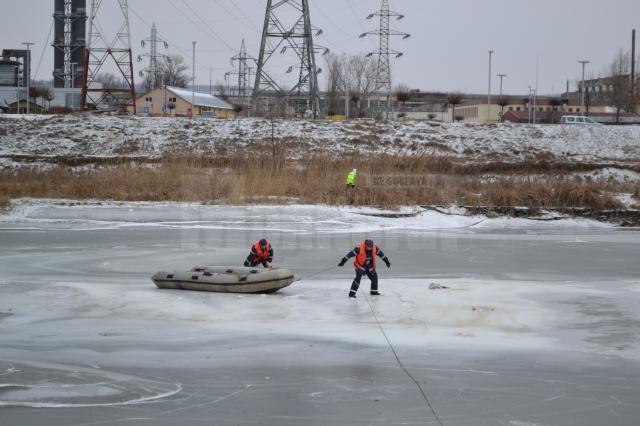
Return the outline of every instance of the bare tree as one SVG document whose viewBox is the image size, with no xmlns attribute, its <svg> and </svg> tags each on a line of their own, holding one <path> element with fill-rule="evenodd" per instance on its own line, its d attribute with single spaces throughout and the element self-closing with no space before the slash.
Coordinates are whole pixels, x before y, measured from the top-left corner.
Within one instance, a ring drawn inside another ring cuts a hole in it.
<svg viewBox="0 0 640 426">
<path fill-rule="evenodd" d="M 52 108 L 51 107 L 50 102 L 55 99 L 55 95 L 53 91 L 50 87 L 46 87 L 46 91 L 44 94 L 44 98 L 48 103 L 48 109 Z"/>
<path fill-rule="evenodd" d="M 41 96 L 42 92 L 42 88 L 37 86 L 30 86 L 28 89 L 28 97 L 27 102 L 32 103 L 31 99 L 33 99 L 33 103 L 37 103 L 37 99 Z"/>
<path fill-rule="evenodd" d="M 549 105 L 552 107 L 554 111 L 558 111 L 559 107 L 560 107 L 564 104 L 563 103 L 562 99 L 558 98 L 551 98 L 549 101 Z"/>
<path fill-rule="evenodd" d="M 501 108 L 500 120 L 502 121 L 502 117 L 504 116 L 504 108 L 510 104 L 510 101 L 508 97 L 504 96 L 500 96 L 497 100 L 497 106 L 498 104 Z"/>
<path fill-rule="evenodd" d="M 214 85 L 215 95 L 217 96 L 224 100 L 228 100 L 230 96 L 227 90 L 227 85 L 226 87 L 225 83 L 220 82 L 216 82 L 215 87 Z"/>
<path fill-rule="evenodd" d="M 374 58 L 361 55 L 352 55 L 349 59 L 348 66 L 351 97 L 356 104 L 357 116 L 361 118 L 365 116 L 367 112 L 363 104 L 367 102 L 376 89 L 377 70 L 377 66 Z"/>
<path fill-rule="evenodd" d="M 411 90 L 409 86 L 401 84 L 396 87 L 395 92 L 395 97 L 398 102 L 402 103 L 402 114 L 406 114 L 406 102 L 411 99 Z"/>
<path fill-rule="evenodd" d="M 177 55 L 169 55 L 162 58 L 164 59 L 159 64 L 161 72 L 163 85 L 182 88 L 187 87 L 190 81 L 190 77 L 185 73 L 189 68 L 184 62 L 184 57 Z"/>
<path fill-rule="evenodd" d="M 339 55 L 331 53 L 326 59 L 328 72 L 327 73 L 327 115 L 337 115 L 340 110 L 340 97 L 346 93 L 346 80 L 345 69 L 346 55 Z"/>
<path fill-rule="evenodd" d="M 100 73 L 95 79 L 96 82 L 101 83 L 104 89 L 120 89 L 126 87 L 126 83 L 121 79 L 120 79 L 115 75 L 111 73 Z"/>
<path fill-rule="evenodd" d="M 630 54 L 620 50 L 616 55 L 609 68 L 610 89 L 607 93 L 606 99 L 608 104 L 616 109 L 616 123 L 620 123 L 620 114 L 629 104 L 629 87 L 630 83 L 629 79 L 630 71 Z"/>
<path fill-rule="evenodd" d="M 241 104 L 235 103 L 232 104 L 234 112 L 238 115 L 244 111 L 245 110 L 245 106 Z"/>
<path fill-rule="evenodd" d="M 376 64 L 373 58 L 360 55 L 338 55 L 332 54 L 327 57 L 327 90 L 328 116 L 343 110 L 341 109 L 348 90 L 349 96 L 349 101 L 355 103 L 357 117 L 362 117 L 366 115 L 366 109 L 364 106 L 368 100 L 375 91 L 376 77 Z"/>
<path fill-rule="evenodd" d="M 447 99 L 448 105 L 451 105 L 452 109 L 452 119 L 459 121 L 460 121 L 455 114 L 455 107 L 461 103 L 464 97 L 462 93 L 460 92 L 453 92 L 448 94 L 448 98 Z"/>
</svg>

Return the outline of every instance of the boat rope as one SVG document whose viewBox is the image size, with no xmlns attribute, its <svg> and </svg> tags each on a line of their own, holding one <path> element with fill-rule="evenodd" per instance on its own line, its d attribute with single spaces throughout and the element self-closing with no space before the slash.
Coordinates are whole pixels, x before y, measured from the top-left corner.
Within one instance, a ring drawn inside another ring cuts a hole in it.
<svg viewBox="0 0 640 426">
<path fill-rule="evenodd" d="M 431 411 L 434 417 L 440 426 L 443 426 L 443 424 L 436 412 L 434 407 L 430 401 L 426 393 L 420 384 L 411 374 L 401 361 L 391 341 L 382 326 L 368 297 L 365 292 L 365 297 L 378 327 L 385 338 L 398 364 L 405 373 L 413 382 L 417 386 L 425 401 L 428 407 Z"/>
<path fill-rule="evenodd" d="M 304 279 L 308 279 L 308 278 L 316 276 L 329 271 L 335 268 L 336 266 L 334 265 L 332 266 L 317 272 L 313 273 L 309 275 L 303 275 L 298 278 L 295 282 L 298 282 Z"/>
</svg>

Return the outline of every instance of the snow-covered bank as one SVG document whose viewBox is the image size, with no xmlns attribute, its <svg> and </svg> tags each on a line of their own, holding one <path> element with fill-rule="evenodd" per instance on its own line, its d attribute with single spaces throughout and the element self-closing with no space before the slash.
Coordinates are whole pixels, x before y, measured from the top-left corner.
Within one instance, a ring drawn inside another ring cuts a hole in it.
<svg viewBox="0 0 640 426">
<path fill-rule="evenodd" d="M 281 232 L 297 234 L 358 233 L 389 231 L 414 231 L 512 229 L 611 229 L 613 225 L 587 219 L 569 218 L 546 221 L 507 217 L 491 218 L 484 216 L 466 216 L 464 210 L 456 209 L 443 213 L 416 207 L 387 212 L 371 208 L 333 207 L 322 205 L 250 205 L 246 206 L 206 205 L 195 203 L 110 202 L 39 199 L 20 199 L 12 201 L 13 211 L 0 216 L 0 229 L 60 229 L 85 230 L 131 228 L 206 229 L 244 230 Z M 409 213 L 409 217 L 378 217 L 371 214 L 398 213 Z"/>
<path fill-rule="evenodd" d="M 275 124 L 275 138 L 288 142 L 287 156 L 296 157 L 317 153 L 335 153 L 350 152 L 398 154 L 421 154 L 455 156 L 479 160 L 497 160 L 522 159 L 526 156 L 543 153 L 573 161 L 627 160 L 640 158 L 640 126 L 583 126 L 494 124 L 484 125 L 413 122 L 403 123 L 378 123 L 367 121 L 335 122 L 292 120 L 278 120 Z M 94 156 L 98 157 L 129 156 L 158 157 L 167 153 L 221 153 L 246 152 L 268 141 L 271 130 L 271 122 L 258 119 L 243 119 L 235 121 L 137 117 L 121 117 L 105 115 L 68 115 L 28 119 L 0 116 L 0 156 Z"/>
</svg>

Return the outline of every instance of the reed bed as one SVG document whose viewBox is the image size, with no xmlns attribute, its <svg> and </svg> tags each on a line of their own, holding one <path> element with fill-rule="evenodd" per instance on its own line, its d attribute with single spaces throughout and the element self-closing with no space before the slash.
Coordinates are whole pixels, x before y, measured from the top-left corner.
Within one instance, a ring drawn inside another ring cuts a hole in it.
<svg viewBox="0 0 640 426">
<path fill-rule="evenodd" d="M 121 201 L 191 201 L 226 204 L 299 202 L 312 204 L 381 206 L 391 208 L 403 205 L 443 205 L 524 206 L 532 208 L 559 207 L 587 207 L 600 210 L 623 207 L 612 194 L 619 192 L 634 193 L 638 199 L 638 185 L 576 178 L 568 172 L 591 170 L 590 166 L 566 166 L 541 163 L 474 165 L 462 164 L 453 158 L 437 156 L 375 156 L 347 155 L 337 158 L 326 154 L 295 160 L 288 160 L 275 152 L 240 156 L 196 156 L 166 157 L 149 164 L 133 163 L 125 160 L 79 172 L 62 166 L 42 171 L 25 169 L 0 172 L 0 207 L 9 208 L 12 198 L 28 197 L 112 200 Z M 359 169 L 357 190 L 346 189 L 345 183 L 346 173 L 354 167 Z M 487 179 L 487 172 L 500 173 Z"/>
</svg>

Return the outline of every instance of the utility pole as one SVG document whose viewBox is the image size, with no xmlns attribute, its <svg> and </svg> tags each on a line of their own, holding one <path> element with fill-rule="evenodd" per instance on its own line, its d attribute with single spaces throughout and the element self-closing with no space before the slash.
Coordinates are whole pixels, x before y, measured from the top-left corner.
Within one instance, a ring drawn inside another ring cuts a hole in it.
<svg viewBox="0 0 640 426">
<path fill-rule="evenodd" d="M 503 79 L 508 76 L 505 74 L 497 74 L 497 75 L 500 79 L 500 97 L 502 97 L 503 93 Z"/>
<path fill-rule="evenodd" d="M 504 74 L 497 74 L 497 75 L 500 79 L 500 99 L 500 103 L 505 104 L 502 102 L 503 92 L 503 79 L 508 75 Z M 504 114 L 504 106 L 501 107 L 501 113 L 500 120 L 502 123 L 502 118 Z"/>
<path fill-rule="evenodd" d="M 488 92 L 487 113 L 487 121 L 490 121 L 491 96 L 491 92 L 492 70 L 492 57 L 494 53 L 494 51 L 493 50 L 489 50 L 489 73 Z"/>
<path fill-rule="evenodd" d="M 306 108 L 311 111 L 313 117 L 317 118 L 320 111 L 319 89 L 317 76 L 319 72 L 316 66 L 316 52 L 321 48 L 314 44 L 313 37 L 322 34 L 322 30 L 312 27 L 310 15 L 309 0 L 267 0 L 266 10 L 253 93 L 249 110 L 250 115 L 259 114 L 265 110 L 265 99 L 269 99 L 273 95 L 277 95 L 279 103 L 287 102 L 287 98 L 292 95 L 306 98 Z M 278 54 L 283 55 L 289 52 L 286 58 L 296 62 L 287 69 L 286 74 L 291 73 L 295 68 L 300 70 L 297 83 L 289 90 L 284 89 L 268 72 L 268 66 Z M 290 22 L 294 22 L 290 27 L 284 25 Z M 329 53 L 328 49 L 324 49 L 324 54 Z"/>
<path fill-rule="evenodd" d="M 36 43 L 30 42 L 23 42 L 22 44 L 27 46 L 27 58 L 26 62 L 25 67 L 27 70 L 27 92 L 26 90 L 27 96 L 27 109 L 26 107 L 27 114 L 30 114 L 30 86 L 31 80 L 30 82 L 31 66 L 31 53 L 30 46 L 34 45 Z"/>
<path fill-rule="evenodd" d="M 636 113 L 637 107 L 635 99 L 636 99 L 636 46 L 636 30 L 633 28 L 632 33 L 631 63 L 630 89 L 630 105 L 633 113 Z"/>
<path fill-rule="evenodd" d="M 584 60 L 578 62 L 583 65 L 582 66 L 582 76 L 581 97 L 581 114 L 584 114 L 585 106 L 585 71 L 586 65 L 590 63 L 590 61 Z"/>
<path fill-rule="evenodd" d="M 539 74 L 539 56 L 537 56 L 536 59 L 536 79 L 535 86 L 533 102 L 534 100 L 533 122 L 535 124 L 537 124 L 537 96 L 538 92 Z"/>
<path fill-rule="evenodd" d="M 196 41 L 192 41 L 193 47 L 193 52 L 192 57 L 193 61 L 192 68 L 192 101 L 191 116 L 192 120 L 195 116 L 195 74 L 196 52 Z"/>
<path fill-rule="evenodd" d="M 386 107 L 386 119 L 389 120 L 391 111 L 391 104 L 392 84 L 390 60 L 390 55 L 395 55 L 396 59 L 404 55 L 401 52 L 390 49 L 390 36 L 399 36 L 405 39 L 409 38 L 410 34 L 393 30 L 390 27 L 390 18 L 395 17 L 398 21 L 403 19 L 404 15 L 390 10 L 389 4 L 389 0 L 382 0 L 381 9 L 367 16 L 368 21 L 378 15 L 379 19 L 379 29 L 363 33 L 359 38 L 363 38 L 371 35 L 379 37 L 379 47 L 377 51 L 370 52 L 365 56 L 370 57 L 376 55 L 378 58 L 376 80 L 376 91 L 383 91 L 387 98 Z"/>
<path fill-rule="evenodd" d="M 532 86 L 529 86 L 528 89 L 529 89 L 528 96 L 528 109 L 527 107 L 528 113 L 528 124 L 531 124 L 532 114 Z"/>
</svg>

